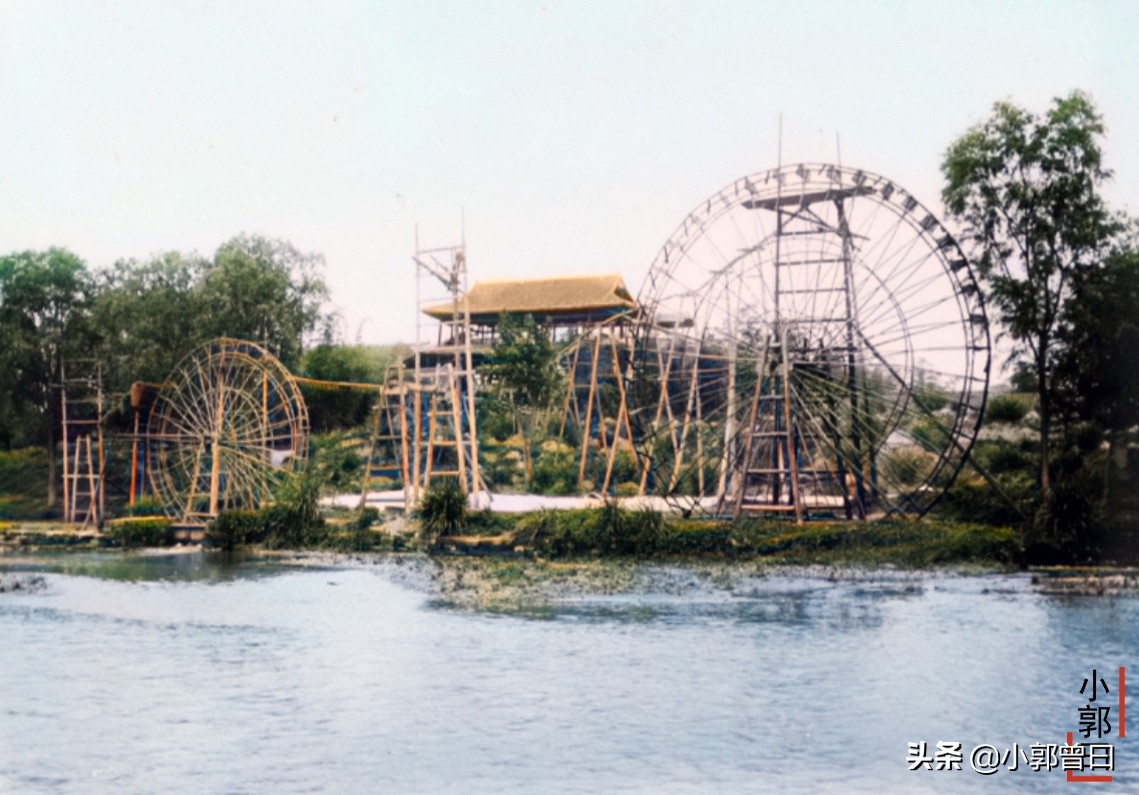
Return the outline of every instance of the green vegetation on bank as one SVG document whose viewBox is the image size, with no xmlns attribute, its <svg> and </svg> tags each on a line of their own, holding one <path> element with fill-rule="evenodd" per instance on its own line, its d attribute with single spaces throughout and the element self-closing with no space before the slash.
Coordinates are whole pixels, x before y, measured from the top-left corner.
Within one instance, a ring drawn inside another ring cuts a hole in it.
<svg viewBox="0 0 1139 795">
<path fill-rule="evenodd" d="M 706 558 L 752 560 L 788 565 L 843 564 L 871 566 L 891 565 L 916 568 L 969 563 L 1010 567 L 1022 563 L 1022 549 L 1017 531 L 1010 528 L 939 520 L 886 520 L 862 522 L 812 522 L 801 526 L 782 521 L 731 521 L 674 519 L 650 510 L 628 510 L 613 501 L 598 508 L 563 511 L 549 510 L 507 517 L 511 529 L 500 536 L 440 537 L 434 544 L 444 550 L 487 552 L 513 550 L 547 559 L 612 558 L 653 559 Z"/>
</svg>

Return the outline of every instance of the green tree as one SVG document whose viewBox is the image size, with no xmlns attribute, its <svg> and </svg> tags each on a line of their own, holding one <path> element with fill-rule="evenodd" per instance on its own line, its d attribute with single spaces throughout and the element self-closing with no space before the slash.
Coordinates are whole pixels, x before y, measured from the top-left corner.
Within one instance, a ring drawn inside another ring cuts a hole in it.
<svg viewBox="0 0 1139 795">
<path fill-rule="evenodd" d="M 224 336 L 248 339 L 263 344 L 292 368 L 298 365 L 304 345 L 320 335 L 332 318 L 323 308 L 329 293 L 320 274 L 322 259 L 317 255 L 303 255 L 287 243 L 242 235 L 221 246 L 212 260 L 177 252 L 162 253 L 147 260 L 122 260 L 98 274 L 96 295 L 92 309 L 92 325 L 99 335 L 98 354 L 104 363 L 107 387 L 123 393 L 133 381 L 162 382 L 183 355 L 214 337 Z"/>
<path fill-rule="evenodd" d="M 491 382 L 496 388 L 501 400 L 510 406 L 524 440 L 523 456 L 527 483 L 533 478 L 532 448 L 537 421 L 551 406 L 563 389 L 563 379 L 557 365 L 557 352 L 546 333 L 531 314 L 503 314 L 497 326 L 498 336 L 490 360 L 484 371 Z"/>
<path fill-rule="evenodd" d="M 1075 91 L 1067 97 L 1057 98 L 1043 118 L 1008 102 L 996 103 L 991 118 L 970 130 L 950 145 L 941 167 L 946 181 L 942 195 L 950 215 L 962 222 L 967 242 L 1006 332 L 1015 345 L 1014 357 L 1028 356 L 1036 368 L 1041 440 L 1039 476 L 1043 494 L 1050 489 L 1049 446 L 1056 403 L 1055 367 L 1065 306 L 1081 271 L 1095 266 L 1118 227 L 1099 196 L 1099 188 L 1111 174 L 1103 167 L 1100 143 L 1105 127 L 1089 96 Z"/>
<path fill-rule="evenodd" d="M 54 248 L 43 252 L 25 251 L 0 258 L 0 338 L 3 342 L 0 358 L 0 380 L 5 408 L 0 409 L 0 418 L 12 424 L 0 431 L 9 446 L 15 438 L 25 442 L 39 442 L 47 445 L 49 466 L 47 490 L 48 505 L 56 503 L 56 451 L 61 408 L 56 385 L 61 381 L 61 366 L 65 356 L 86 350 L 89 331 L 86 314 L 90 302 L 91 280 L 84 261 L 65 249 Z"/>
<path fill-rule="evenodd" d="M 1125 248 L 1116 251 L 1106 259 L 1103 267 L 1086 273 L 1076 287 L 1065 314 L 1066 323 L 1062 333 L 1065 349 L 1057 365 L 1057 373 L 1062 394 L 1075 418 L 1092 424 L 1101 431 L 1108 447 L 1104 472 L 1104 499 L 1110 482 L 1111 453 L 1123 433 L 1139 424 L 1139 249 Z"/>
<path fill-rule="evenodd" d="M 263 344 L 289 368 L 298 365 L 306 343 L 315 340 L 323 333 L 326 338 L 331 317 L 324 311 L 329 292 L 322 276 L 323 257 L 316 254 L 303 254 L 288 242 L 241 235 L 220 246 L 212 263 L 207 265 L 197 292 L 203 312 L 200 328 L 205 337 L 227 336 L 251 340 Z"/>
<path fill-rule="evenodd" d="M 376 390 L 349 389 L 302 385 L 313 431 L 320 432 L 357 427 L 365 423 L 389 367 L 411 350 L 405 346 L 378 346 L 321 344 L 305 353 L 299 372 L 311 379 L 341 383 L 376 384 Z"/>
<path fill-rule="evenodd" d="M 91 311 L 93 328 L 97 331 L 99 355 L 104 364 L 105 385 L 111 392 L 124 392 L 133 381 L 162 382 L 183 354 L 209 338 L 201 328 L 201 320 L 207 309 L 202 303 L 199 287 L 208 262 L 195 255 L 167 252 L 144 261 L 122 260 L 97 274 L 96 293 Z"/>
</svg>

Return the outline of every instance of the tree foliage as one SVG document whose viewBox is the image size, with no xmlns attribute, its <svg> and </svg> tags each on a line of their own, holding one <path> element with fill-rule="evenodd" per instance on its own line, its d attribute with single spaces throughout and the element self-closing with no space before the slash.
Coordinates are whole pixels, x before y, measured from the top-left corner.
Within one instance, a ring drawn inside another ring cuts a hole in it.
<svg viewBox="0 0 1139 795">
<path fill-rule="evenodd" d="M 98 293 L 92 312 L 93 325 L 100 334 L 100 353 L 107 365 L 108 385 L 121 392 L 134 380 L 158 382 L 166 377 L 180 357 L 209 340 L 223 335 L 261 343 L 290 368 L 298 366 L 305 345 L 326 332 L 330 317 L 323 309 L 329 293 L 321 275 L 324 260 L 318 255 L 302 254 L 289 243 L 241 235 L 220 246 L 213 259 L 167 251 L 144 261 L 123 260 L 98 275 Z"/>
<path fill-rule="evenodd" d="M 1109 434 L 1120 433 L 1139 424 L 1139 249 L 1120 249 L 1107 258 L 1103 267 L 1087 273 L 1076 287 L 1074 297 L 1066 309 L 1062 338 L 1065 345 L 1057 367 L 1058 380 L 1067 406 L 1078 419 L 1095 424 Z"/>
<path fill-rule="evenodd" d="M 322 257 L 300 252 L 288 243 L 240 235 L 221 246 L 212 260 L 170 251 L 143 261 L 123 260 L 104 270 L 92 273 L 78 256 L 61 249 L 14 253 L 0 258 L 0 438 L 2 447 L 43 443 L 52 454 L 48 460 L 54 465 L 60 416 L 59 388 L 61 363 L 69 359 L 95 359 L 102 368 L 104 388 L 112 405 L 116 395 L 123 398 L 132 380 L 162 382 L 183 355 L 216 336 L 243 337 L 263 344 L 291 368 L 299 363 L 304 347 L 329 330 L 331 318 L 324 309 L 329 294 L 321 275 Z M 49 478 L 49 503 L 54 502 L 54 471 Z"/>
<path fill-rule="evenodd" d="M 91 282 L 84 262 L 70 251 L 54 248 L 44 252 L 25 251 L 0 258 L 0 374 L 0 441 L 9 448 L 14 444 L 41 443 L 54 450 L 61 408 L 53 386 L 61 381 L 61 365 L 65 356 L 82 350 L 89 330 L 85 314 L 91 298 Z M 48 505 L 54 504 L 56 494 L 54 456 L 49 456 Z"/>
<path fill-rule="evenodd" d="M 523 459 L 528 484 L 533 479 L 533 455 L 534 431 L 537 421 L 563 391 L 564 380 L 557 363 L 557 352 L 546 333 L 531 314 L 503 314 L 497 325 L 498 337 L 491 358 L 484 371 L 496 390 L 500 401 L 509 406 L 524 440 Z"/>
<path fill-rule="evenodd" d="M 311 349 L 304 356 L 299 369 L 302 374 L 313 379 L 336 382 L 351 382 L 363 384 L 376 384 L 376 391 L 333 389 L 302 386 L 313 430 L 317 432 L 359 427 L 368 420 L 371 408 L 375 403 L 379 388 L 384 381 L 389 366 L 411 351 L 405 346 L 378 346 L 321 344 Z"/>
<path fill-rule="evenodd" d="M 509 393 L 511 403 L 521 408 L 532 409 L 545 409 L 561 390 L 562 378 L 557 365 L 557 352 L 545 332 L 531 314 L 504 314 L 497 325 L 498 336 L 489 365 L 485 369 L 489 378 L 497 383 L 500 388 Z"/>
<path fill-rule="evenodd" d="M 1060 348 L 1058 343 L 1065 307 L 1082 272 L 1097 264 L 1118 227 L 1098 193 L 1101 185 L 1110 175 L 1103 165 L 1100 142 L 1106 127 L 1088 95 L 1078 92 L 1056 99 L 1042 118 L 1009 102 L 996 103 L 991 117 L 956 140 L 946 152 L 942 167 L 946 182 L 942 195 L 950 215 L 960 220 L 980 273 L 1007 334 L 1016 346 L 1014 356 L 1028 355 L 1037 369 L 1041 424 L 1040 480 L 1045 493 L 1049 487 L 1048 445 L 1055 400 L 1054 370 Z"/>
</svg>

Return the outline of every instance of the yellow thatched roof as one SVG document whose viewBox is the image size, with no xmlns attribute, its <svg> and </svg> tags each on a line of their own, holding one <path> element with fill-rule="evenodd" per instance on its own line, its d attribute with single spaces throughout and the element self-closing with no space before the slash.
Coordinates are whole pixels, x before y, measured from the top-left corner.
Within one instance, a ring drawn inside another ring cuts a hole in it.
<svg viewBox="0 0 1139 795">
<path fill-rule="evenodd" d="M 636 303 L 627 290 L 621 276 L 617 274 L 515 280 L 490 280 L 476 282 L 463 301 L 469 302 L 469 310 L 472 318 L 488 319 L 506 313 L 522 313 L 545 317 L 568 316 L 586 314 L 610 314 L 633 309 Z M 426 307 L 423 312 L 437 319 L 446 320 L 453 316 L 454 308 L 450 302 Z M 464 307 L 461 301 L 458 310 L 463 311 Z"/>
</svg>

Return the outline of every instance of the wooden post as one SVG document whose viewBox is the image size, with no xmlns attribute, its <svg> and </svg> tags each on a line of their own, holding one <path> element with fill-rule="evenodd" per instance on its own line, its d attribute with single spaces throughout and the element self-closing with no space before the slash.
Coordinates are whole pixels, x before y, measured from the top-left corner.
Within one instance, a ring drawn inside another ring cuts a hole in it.
<svg viewBox="0 0 1139 795">
<path fill-rule="evenodd" d="M 579 486 L 585 486 L 585 473 L 589 452 L 589 445 L 591 434 L 591 429 L 593 402 L 597 384 L 597 372 L 600 349 L 600 331 L 598 331 L 594 344 L 592 354 L 590 381 L 584 422 L 582 428 L 582 449 L 579 467 Z M 602 427 L 602 436 L 604 436 L 604 428 Z"/>
<path fill-rule="evenodd" d="M 96 421 L 95 430 L 97 441 L 98 467 L 98 478 L 97 482 L 99 511 L 97 517 L 97 525 L 101 530 L 105 513 L 105 453 L 102 429 L 103 407 L 102 390 L 101 367 L 97 367 L 96 372 L 97 377 L 96 390 Z"/>
<path fill-rule="evenodd" d="M 61 386 L 60 393 L 62 429 L 61 450 L 62 454 L 63 496 L 64 522 L 74 522 L 74 517 L 71 502 L 70 466 L 68 446 L 69 434 L 66 388 Z M 61 384 L 66 382 L 64 366 L 61 362 Z M 49 456 L 56 455 L 54 448 L 48 451 Z"/>
<path fill-rule="evenodd" d="M 722 454 L 719 480 L 717 487 L 717 494 L 722 500 L 727 488 L 727 481 L 732 449 L 737 434 L 736 425 L 737 397 L 736 391 L 737 349 L 736 343 L 732 341 L 728 349 L 727 374 L 727 386 L 728 390 Z"/>
<path fill-rule="evenodd" d="M 458 377 L 452 372 L 449 377 L 451 397 L 452 419 L 454 426 L 454 440 L 457 463 L 458 476 L 461 492 L 466 496 L 469 492 L 466 474 L 466 465 L 464 451 L 461 440 L 462 436 L 461 429 L 461 398 Z M 478 484 L 474 483 L 474 490 L 477 491 Z M 472 464 L 472 474 L 475 472 Z"/>
<path fill-rule="evenodd" d="M 428 399 L 428 433 L 427 440 L 426 459 L 424 467 L 423 488 L 427 490 L 430 486 L 430 480 L 433 467 L 434 448 L 437 422 L 437 396 L 433 392 Z"/>
<path fill-rule="evenodd" d="M 787 330 L 785 326 L 782 332 L 783 370 L 784 414 L 787 437 L 787 456 L 789 460 L 791 482 L 790 487 L 790 497 L 793 504 L 797 524 L 803 524 L 802 508 L 800 502 L 799 483 L 797 458 L 794 447 L 794 430 L 791 419 L 790 374 L 790 359 L 789 355 Z"/>
<path fill-rule="evenodd" d="M 224 378 L 222 370 L 219 365 L 218 378 L 218 398 L 216 414 L 216 422 L 212 440 L 211 463 L 210 495 L 209 510 L 210 516 L 216 516 L 218 512 L 218 505 L 220 482 L 220 447 L 221 437 L 224 425 Z"/>
<path fill-rule="evenodd" d="M 746 496 L 748 472 L 751 466 L 760 399 L 766 370 L 768 349 L 770 342 L 769 336 L 764 345 L 764 349 L 758 364 L 756 379 L 749 415 L 743 461 L 739 479 L 738 490 L 735 500 L 733 516 L 738 518 L 742 509 L 742 503 Z"/>
<path fill-rule="evenodd" d="M 418 379 L 412 389 L 414 400 L 413 424 L 414 428 L 413 452 L 414 460 L 412 470 L 412 489 L 411 502 L 417 505 L 419 501 L 421 480 L 421 450 L 423 395 Z"/>
<path fill-rule="evenodd" d="M 133 429 L 131 453 L 131 471 L 130 484 L 128 498 L 128 506 L 134 506 L 136 502 L 137 490 L 138 456 L 139 432 L 139 411 L 136 407 L 134 411 L 133 424 Z"/>
<path fill-rule="evenodd" d="M 577 363 L 581 348 L 580 338 L 574 347 L 569 372 L 568 386 L 563 406 L 562 419 L 559 430 L 559 437 L 564 438 L 565 430 L 572 412 L 575 422 L 580 422 L 576 398 L 577 385 L 576 381 Z"/>
<path fill-rule="evenodd" d="M 92 452 L 92 446 L 90 434 L 86 436 L 86 460 L 88 471 L 87 475 L 89 491 L 89 500 L 83 526 L 85 528 L 90 524 L 93 514 L 96 514 L 98 503 L 97 483 Z"/>
<path fill-rule="evenodd" d="M 692 370 L 686 407 L 678 446 L 668 490 L 670 493 L 674 490 L 679 480 L 683 459 L 683 452 L 694 411 L 694 401 L 698 399 L 699 355 L 693 358 Z"/>
<path fill-rule="evenodd" d="M 405 507 L 407 506 L 410 485 L 409 480 L 409 460 L 408 427 L 406 412 L 406 388 L 401 375 L 399 390 L 399 408 L 401 443 L 401 470 Z"/>
</svg>

